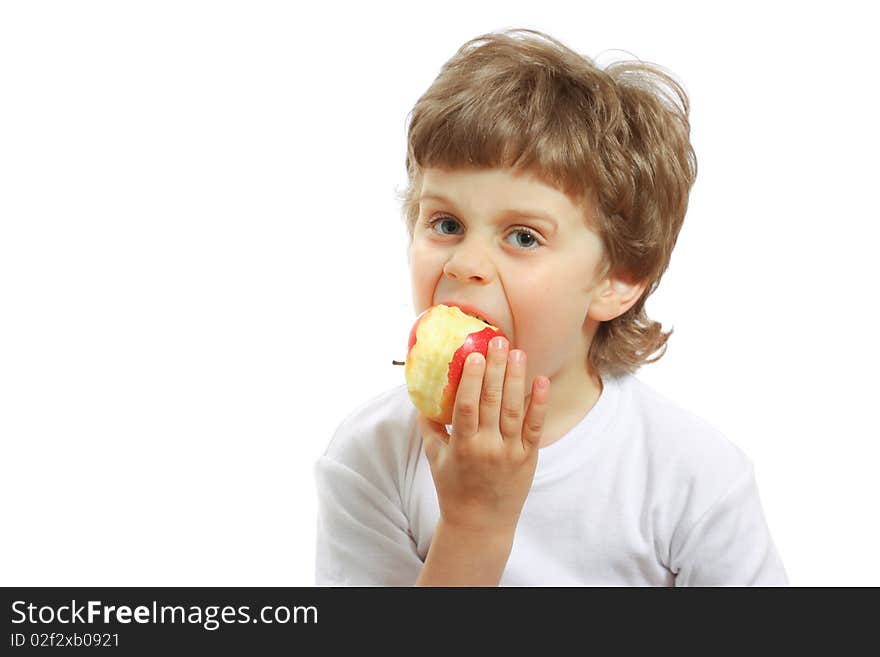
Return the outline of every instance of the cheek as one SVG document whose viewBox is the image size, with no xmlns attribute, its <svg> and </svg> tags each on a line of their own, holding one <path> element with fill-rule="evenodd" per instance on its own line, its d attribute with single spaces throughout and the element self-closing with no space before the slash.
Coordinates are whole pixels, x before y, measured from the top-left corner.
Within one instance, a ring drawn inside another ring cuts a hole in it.
<svg viewBox="0 0 880 657">
<path fill-rule="evenodd" d="M 419 311 L 424 309 L 431 305 L 435 288 L 442 273 L 442 259 L 434 252 L 429 249 L 421 248 L 415 243 L 411 249 L 410 264 L 410 273 L 413 297 L 415 303 Z"/>
<path fill-rule="evenodd" d="M 556 367 L 574 351 L 579 349 L 583 340 L 582 328 L 586 313 L 585 299 L 573 292 L 565 295 L 548 295 L 547 291 L 550 284 L 546 283 L 520 286 L 510 300 L 513 307 L 516 336 L 516 347 L 524 350 L 528 355 L 530 363 L 541 369 Z"/>
<path fill-rule="evenodd" d="M 514 346 L 527 352 L 530 357 L 539 345 L 542 335 L 547 329 L 547 322 L 553 319 L 546 316 L 547 302 L 547 295 L 542 289 L 526 279 L 520 279 L 516 284 L 507 287 L 507 295 L 512 317 L 515 342 Z"/>
</svg>

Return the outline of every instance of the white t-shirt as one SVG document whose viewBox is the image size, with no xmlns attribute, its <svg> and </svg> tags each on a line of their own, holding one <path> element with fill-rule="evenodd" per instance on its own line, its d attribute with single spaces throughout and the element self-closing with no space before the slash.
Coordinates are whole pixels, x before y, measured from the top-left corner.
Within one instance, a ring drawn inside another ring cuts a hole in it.
<svg viewBox="0 0 880 657">
<path fill-rule="evenodd" d="M 603 391 L 597 403 L 571 431 L 539 452 L 537 470 L 519 520 L 510 556 L 500 582 L 501 586 L 669 586 L 788 585 L 787 575 L 768 531 L 751 462 L 742 451 L 708 423 L 665 398 L 631 374 L 620 378 L 603 377 Z M 403 384 L 385 392 L 355 409 L 338 427 L 324 455 L 314 464 L 319 504 L 315 582 L 320 586 L 413 586 L 424 563 L 439 516 L 437 496 L 416 420 L 416 411 Z"/>
</svg>

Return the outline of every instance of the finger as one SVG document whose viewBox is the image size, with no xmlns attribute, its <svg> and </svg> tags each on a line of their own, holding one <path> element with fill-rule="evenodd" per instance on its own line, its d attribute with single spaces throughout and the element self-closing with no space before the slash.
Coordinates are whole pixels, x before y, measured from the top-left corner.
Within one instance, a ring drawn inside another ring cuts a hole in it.
<svg viewBox="0 0 880 657">
<path fill-rule="evenodd" d="M 550 387 L 550 381 L 546 376 L 536 377 L 533 382 L 529 405 L 523 425 L 522 436 L 523 447 L 527 450 L 538 448 L 542 434 L 548 406 Z"/>
<path fill-rule="evenodd" d="M 429 461 L 434 461 L 440 449 L 448 443 L 449 437 L 444 425 L 428 419 L 423 413 L 417 412 L 417 421 Z"/>
<path fill-rule="evenodd" d="M 487 361 L 480 398 L 479 419 L 480 428 L 490 432 L 497 432 L 499 427 L 500 412 L 509 343 L 504 337 L 495 337 L 490 342 Z"/>
<path fill-rule="evenodd" d="M 485 359 L 481 353 L 472 353 L 467 356 L 457 392 L 453 410 L 452 427 L 452 438 L 466 438 L 475 435 L 478 429 L 479 402 L 485 364 Z"/>
<path fill-rule="evenodd" d="M 521 350 L 514 350 L 509 352 L 501 406 L 501 415 L 500 420 L 501 434 L 504 439 L 519 439 L 522 433 L 526 360 L 526 353 Z"/>
</svg>

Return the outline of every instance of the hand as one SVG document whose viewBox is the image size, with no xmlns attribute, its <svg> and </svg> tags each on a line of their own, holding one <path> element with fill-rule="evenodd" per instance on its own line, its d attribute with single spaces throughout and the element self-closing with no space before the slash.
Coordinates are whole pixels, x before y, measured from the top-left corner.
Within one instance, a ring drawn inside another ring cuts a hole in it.
<svg viewBox="0 0 880 657">
<path fill-rule="evenodd" d="M 430 420 L 419 412 L 418 419 L 437 492 L 442 521 L 449 526 L 470 532 L 513 533 L 533 479 L 537 463 L 538 449 L 548 405 L 550 383 L 548 377 L 536 377 L 532 385 L 528 410 L 523 417 L 526 360 L 526 353 L 518 349 L 509 353 L 506 338 L 494 338 L 490 344 L 487 363 L 480 354 L 471 354 L 466 361 L 454 404 L 451 433 L 447 433 L 445 426 Z"/>
</svg>

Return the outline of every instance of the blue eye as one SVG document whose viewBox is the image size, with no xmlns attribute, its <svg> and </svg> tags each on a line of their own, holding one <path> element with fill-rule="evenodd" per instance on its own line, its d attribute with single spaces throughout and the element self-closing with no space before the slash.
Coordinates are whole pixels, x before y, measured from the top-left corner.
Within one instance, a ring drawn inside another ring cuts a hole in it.
<svg viewBox="0 0 880 657">
<path fill-rule="evenodd" d="M 528 241 L 524 244 L 520 239 L 516 240 L 516 245 L 522 250 L 534 250 L 540 246 L 537 234 L 531 230 L 525 227 L 518 227 L 507 236 L 525 236 Z M 429 227 L 437 232 L 435 227 L 452 224 L 453 226 L 460 226 L 459 222 L 451 217 L 443 215 L 428 222 Z M 456 233 L 447 233 L 442 230 L 438 232 L 442 235 L 448 235 Z"/>
<path fill-rule="evenodd" d="M 531 232 L 524 229 L 518 229 L 511 233 L 511 235 L 523 235 L 530 240 L 529 244 L 525 245 L 520 242 L 519 243 L 520 246 L 524 246 L 527 250 L 531 250 L 533 245 L 537 246 L 538 242 L 534 234 Z"/>
<path fill-rule="evenodd" d="M 455 224 L 459 224 L 457 221 L 449 217 L 445 217 L 440 217 L 430 222 L 430 224 L 433 228 L 436 225 L 442 225 L 448 222 Z M 447 234 L 446 232 L 441 234 Z"/>
</svg>

